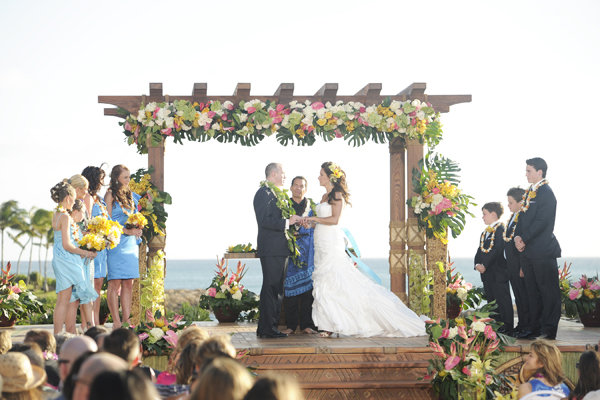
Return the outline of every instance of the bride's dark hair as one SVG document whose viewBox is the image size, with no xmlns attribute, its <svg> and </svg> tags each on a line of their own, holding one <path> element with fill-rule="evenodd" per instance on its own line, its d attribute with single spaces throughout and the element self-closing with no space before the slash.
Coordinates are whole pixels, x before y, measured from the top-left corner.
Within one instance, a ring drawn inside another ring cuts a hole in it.
<svg viewBox="0 0 600 400">
<path fill-rule="evenodd" d="M 350 195 L 348 189 L 346 181 L 346 175 L 344 171 L 338 166 L 333 163 L 328 161 L 323 163 L 321 167 L 329 178 L 333 186 L 333 188 L 328 196 L 328 203 L 332 205 L 334 201 L 338 201 L 336 198 L 336 194 L 337 192 L 341 193 L 342 197 L 347 204 L 351 205 L 350 199 Z M 336 170 L 340 176 L 338 177 L 334 176 L 332 179 L 333 170 Z"/>
</svg>

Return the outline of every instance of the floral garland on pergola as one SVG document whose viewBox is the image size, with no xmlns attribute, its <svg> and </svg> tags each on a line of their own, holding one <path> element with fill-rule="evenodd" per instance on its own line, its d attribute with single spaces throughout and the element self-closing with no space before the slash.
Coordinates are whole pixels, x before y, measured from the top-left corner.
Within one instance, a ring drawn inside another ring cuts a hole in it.
<svg viewBox="0 0 600 400">
<path fill-rule="evenodd" d="M 285 104 L 259 100 L 241 101 L 236 105 L 230 101 L 201 103 L 178 100 L 171 103 L 153 102 L 141 106 L 137 114 L 129 114 L 122 124 L 129 145 L 136 144 L 139 154 L 147 153 L 147 137 L 153 145 L 159 145 L 164 138 L 172 137 L 175 143 L 182 144 L 184 139 L 203 142 L 213 138 L 222 143 L 233 142 L 252 147 L 273 133 L 281 144 L 313 145 L 319 135 L 326 141 L 342 138 L 355 146 L 363 145 L 368 139 L 382 144 L 398 137 L 405 141 L 414 139 L 433 148 L 441 140 L 442 132 L 439 116 L 430 104 L 419 100 L 393 101 L 388 98 L 379 105 L 366 106 L 358 102 L 312 102 L 308 100 L 303 103 L 295 101 Z"/>
</svg>

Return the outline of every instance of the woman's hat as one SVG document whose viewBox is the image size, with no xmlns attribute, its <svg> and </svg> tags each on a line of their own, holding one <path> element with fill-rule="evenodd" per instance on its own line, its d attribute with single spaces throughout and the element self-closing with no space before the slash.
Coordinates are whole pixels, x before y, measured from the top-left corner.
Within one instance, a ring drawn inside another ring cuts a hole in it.
<svg viewBox="0 0 600 400">
<path fill-rule="evenodd" d="M 15 352 L 10 352 L 0 356 L 0 374 L 3 379 L 3 386 L 2 391 L 11 393 L 25 391 L 41 386 L 46 381 L 46 373 L 42 368 L 31 364 L 27 356 L 21 353 Z"/>
</svg>

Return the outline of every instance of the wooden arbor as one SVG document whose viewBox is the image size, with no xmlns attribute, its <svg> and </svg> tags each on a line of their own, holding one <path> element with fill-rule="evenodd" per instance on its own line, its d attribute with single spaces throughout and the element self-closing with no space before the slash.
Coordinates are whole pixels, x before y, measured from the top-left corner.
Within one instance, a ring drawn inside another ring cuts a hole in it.
<svg viewBox="0 0 600 400">
<path fill-rule="evenodd" d="M 294 100 L 300 102 L 308 100 L 334 103 L 338 101 L 349 102 L 359 102 L 367 105 L 377 105 L 386 99 L 402 101 L 418 99 L 430 103 L 437 112 L 447 113 L 452 105 L 471 101 L 471 95 L 425 95 L 426 83 L 414 83 L 395 95 L 381 95 L 382 84 L 371 82 L 354 95 L 344 96 L 337 96 L 338 83 L 326 83 L 312 96 L 294 96 L 294 83 L 282 83 L 272 96 L 258 96 L 250 95 L 250 83 L 238 83 L 232 96 L 207 96 L 207 83 L 195 83 L 191 96 L 175 96 L 163 95 L 162 83 L 150 83 L 150 95 L 132 96 L 98 96 L 98 102 L 114 105 L 131 113 L 137 113 L 140 105 L 152 102 L 172 102 L 176 100 L 186 100 L 192 102 L 204 102 L 211 100 L 223 102 L 230 101 L 236 104 L 243 100 L 253 100 L 270 101 L 286 104 Z M 424 255 L 424 235 L 418 228 L 416 218 L 412 217 L 413 213 L 406 210 L 406 199 L 413 195 L 412 172 L 424 155 L 423 145 L 416 141 L 410 141 L 405 145 L 400 139 L 394 139 L 389 143 L 390 159 L 390 251 L 389 255 L 391 284 L 391 290 L 406 302 L 407 298 L 406 282 L 408 249 Z M 148 166 L 153 168 L 152 181 L 160 190 L 164 190 L 164 141 L 157 146 L 153 146 L 148 141 Z M 104 115 L 123 117 L 117 108 L 105 108 Z M 150 248 L 151 253 L 159 248 Z"/>
</svg>

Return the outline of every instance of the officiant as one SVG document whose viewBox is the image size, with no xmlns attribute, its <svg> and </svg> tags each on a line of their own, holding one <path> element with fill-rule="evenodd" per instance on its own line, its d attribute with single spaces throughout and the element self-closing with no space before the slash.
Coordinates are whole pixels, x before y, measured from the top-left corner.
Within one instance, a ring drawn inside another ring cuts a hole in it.
<svg viewBox="0 0 600 400">
<path fill-rule="evenodd" d="M 312 274 L 314 270 L 314 245 L 313 238 L 314 228 L 299 226 L 296 232 L 297 244 L 301 255 L 300 260 L 301 265 L 294 264 L 291 258 L 289 259 L 284 286 L 284 298 L 283 302 L 286 327 L 282 332 L 289 334 L 294 333 L 299 326 L 301 332 L 309 334 L 317 333 L 316 328 L 312 320 L 313 288 Z M 307 182 L 303 176 L 297 176 L 291 181 L 292 205 L 297 215 L 305 217 L 314 215 L 311 205 L 314 204 L 311 199 L 306 198 Z"/>
</svg>

